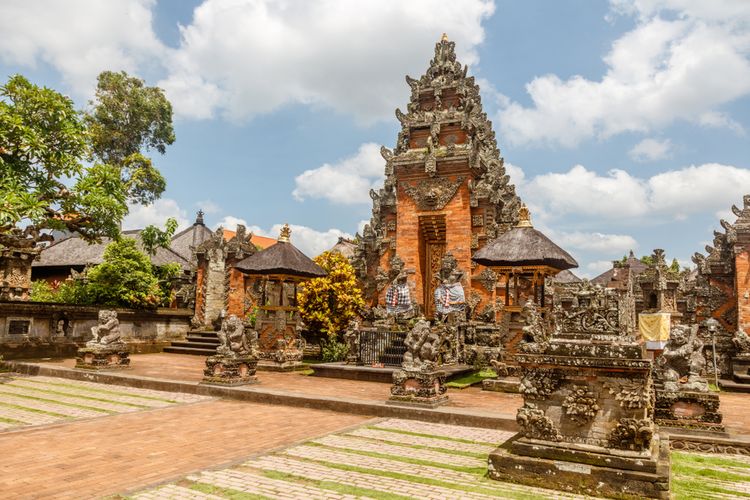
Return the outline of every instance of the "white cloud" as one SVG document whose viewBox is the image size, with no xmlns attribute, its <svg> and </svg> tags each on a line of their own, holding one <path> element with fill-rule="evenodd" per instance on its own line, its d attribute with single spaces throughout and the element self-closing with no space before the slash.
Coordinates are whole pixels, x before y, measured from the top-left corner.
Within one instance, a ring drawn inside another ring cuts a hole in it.
<svg viewBox="0 0 750 500">
<path fill-rule="evenodd" d="M 599 260 L 588 263 L 585 267 L 577 269 L 576 272 L 580 277 L 584 278 L 591 279 L 595 277 L 612 268 L 613 264 L 613 260 Z"/>
<path fill-rule="evenodd" d="M 750 9 L 745 1 L 632 1 L 618 0 L 611 3 L 617 13 L 637 16 L 638 20 L 634 29 L 617 39 L 604 59 L 608 69 L 601 79 L 596 81 L 577 76 L 564 80 L 555 75 L 540 76 L 528 83 L 526 89 L 532 101 L 530 108 L 513 101 L 499 113 L 500 128 L 504 136 L 514 144 L 543 143 L 572 147 L 589 138 L 606 138 L 626 131 L 645 132 L 658 130 L 678 120 L 691 121 L 707 126 L 720 126 L 738 130 L 738 124 L 729 117 L 717 111 L 718 107 L 750 93 L 750 34 L 747 29 L 750 18 Z"/>
<path fill-rule="evenodd" d="M 628 153 L 631 159 L 639 162 L 656 161 L 670 158 L 673 145 L 669 139 L 661 140 L 650 138 L 646 138 L 634 146 Z"/>
<path fill-rule="evenodd" d="M 206 214 L 217 214 L 221 212 L 221 207 L 217 204 L 211 200 L 203 200 L 195 203 L 195 206 Z"/>
<path fill-rule="evenodd" d="M 159 57 L 165 49 L 152 30 L 154 0 L 70 0 L 63 2 L 56 0 L 4 0 L 0 5 L 0 59 L 6 63 L 35 67 L 40 61 L 49 64 L 62 74 L 64 80 L 79 96 L 90 97 L 96 84 L 96 77 L 102 70 L 123 70 L 134 73 L 143 65 Z"/>
<path fill-rule="evenodd" d="M 331 164 L 326 163 L 315 169 L 307 170 L 295 178 L 296 187 L 292 193 L 297 200 L 301 201 L 307 198 L 323 198 L 335 203 L 346 204 L 370 204 L 371 200 L 368 193 L 370 189 L 382 184 L 385 164 L 379 152 L 380 146 L 373 143 L 366 143 L 361 145 L 358 151 L 355 155 Z"/>
<path fill-rule="evenodd" d="M 572 248 L 587 251 L 597 252 L 609 254 L 614 254 L 625 252 L 638 246 L 636 241 L 631 235 L 613 234 L 605 234 L 597 232 L 577 232 L 563 232 L 557 233 L 553 239 L 559 245 L 564 248 Z"/>
<path fill-rule="evenodd" d="M 339 237 L 352 238 L 351 234 L 342 231 L 338 229 L 332 228 L 325 231 L 319 231 L 309 227 L 305 226 L 290 224 L 291 231 L 291 242 L 301 251 L 311 258 L 318 255 L 334 246 L 338 241 Z M 276 238 L 279 234 L 283 224 L 276 224 L 267 230 L 257 226 L 252 226 L 247 228 L 255 234 Z"/>
<path fill-rule="evenodd" d="M 217 229 L 220 227 L 232 231 L 236 231 L 237 225 L 243 225 L 247 227 L 248 225 L 246 220 L 229 215 L 225 216 L 219 221 L 213 225 L 213 229 Z"/>
<path fill-rule="evenodd" d="M 360 121 L 365 122 L 392 117 L 392 109 L 408 98 L 408 88 L 403 81 L 403 74 L 422 72 L 431 56 L 432 47 L 443 31 L 456 41 L 460 60 L 469 65 L 479 62 L 476 47 L 484 38 L 483 21 L 494 12 L 494 3 L 490 0 L 456 0 L 449 2 L 437 0 L 363 0 L 243 1 L 206 0 L 194 10 L 192 23 L 181 27 L 181 44 L 168 61 L 169 76 L 158 84 L 165 89 L 177 112 L 187 117 L 206 118 L 218 113 L 238 121 L 269 112 L 289 103 L 326 106 L 340 112 L 354 115 Z"/>
<path fill-rule="evenodd" d="M 167 198 L 162 198 L 147 206 L 141 205 L 129 205 L 130 211 L 123 221 L 122 226 L 123 229 L 141 229 L 149 225 L 155 225 L 162 228 L 168 217 L 176 218 L 178 225 L 178 231 L 188 226 L 189 222 L 186 212 L 181 208 L 175 200 Z"/>
<path fill-rule="evenodd" d="M 659 173 L 647 179 L 635 177 L 622 170 L 612 170 L 605 175 L 601 175 L 580 165 L 575 166 L 565 173 L 553 173 L 540 175 L 518 186 L 523 196 L 540 204 L 538 212 L 543 219 L 557 218 L 569 214 L 597 219 L 622 221 L 627 218 L 632 222 L 648 217 L 658 216 L 670 219 L 683 219 L 691 214 L 719 212 L 741 199 L 750 185 L 750 169 L 712 163 Z"/>
</svg>

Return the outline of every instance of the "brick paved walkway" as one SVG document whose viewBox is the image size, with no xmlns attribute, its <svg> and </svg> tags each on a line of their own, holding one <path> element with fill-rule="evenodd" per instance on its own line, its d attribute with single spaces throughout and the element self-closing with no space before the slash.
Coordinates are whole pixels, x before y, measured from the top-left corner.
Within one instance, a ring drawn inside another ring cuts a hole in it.
<svg viewBox="0 0 750 500">
<path fill-rule="evenodd" d="M 493 481 L 485 478 L 487 452 L 513 435 L 507 432 L 393 419 L 368 422 L 359 428 L 328 435 L 272 453 L 252 458 L 232 467 L 192 474 L 179 481 L 135 494 L 133 498 L 146 500 L 224 498 L 273 499 L 346 499 L 353 498 L 424 499 L 557 498 L 584 498 L 549 490 Z M 750 457 L 674 453 L 672 488 L 675 499 L 714 498 L 736 498 L 750 494 Z"/>
<path fill-rule="evenodd" d="M 260 387 L 310 395 L 342 397 L 358 400 L 383 402 L 388 398 L 390 389 L 389 384 L 306 376 L 294 373 L 259 372 Z M 178 380 L 197 383 L 201 379 L 205 358 L 198 356 L 159 353 L 155 354 L 131 355 L 133 368 L 126 373 L 130 375 Z M 462 390 L 449 389 L 450 406 L 469 410 L 488 411 L 514 420 L 518 408 L 522 403 L 521 395 L 482 391 L 478 386 Z M 750 394 L 721 392 L 720 397 L 724 422 L 729 433 L 750 435 Z M 50 361 L 70 368 L 74 365 L 74 359 Z"/>
<path fill-rule="evenodd" d="M 127 413 L 111 414 L 87 420 L 59 420 L 58 425 L 19 428 L 14 432 L 0 432 L 0 495 L 4 498 L 22 499 L 53 498 L 99 498 L 168 481 L 205 468 L 231 464 L 250 456 L 364 422 L 368 418 L 324 411 L 201 398 L 200 402 L 180 404 L 146 410 L 139 408 Z M 113 392 L 128 392 L 127 396 L 107 395 L 120 401 L 131 401 L 134 393 L 151 395 L 156 391 L 126 390 L 120 386 L 105 386 Z M 187 496 L 179 495 L 186 492 L 177 485 L 170 489 L 170 498 L 210 498 L 190 489 Z M 169 400 L 187 402 L 196 396 L 167 393 Z M 45 381 L 42 387 L 50 387 L 50 382 Z M 34 383 L 25 379 L 25 386 Z M 99 403 L 88 399 L 86 404 Z"/>
</svg>

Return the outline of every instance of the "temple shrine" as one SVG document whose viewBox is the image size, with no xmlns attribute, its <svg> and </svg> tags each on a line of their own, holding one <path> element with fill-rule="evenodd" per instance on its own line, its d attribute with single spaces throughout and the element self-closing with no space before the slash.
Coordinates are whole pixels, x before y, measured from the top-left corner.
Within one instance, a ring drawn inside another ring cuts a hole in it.
<svg viewBox="0 0 750 500">
<path fill-rule="evenodd" d="M 496 285 L 503 300 L 507 284 L 497 280 L 492 270 L 472 262 L 472 255 L 490 240 L 509 230 L 517 223 L 521 202 L 504 168 L 491 123 L 482 109 L 481 98 L 474 77 L 467 76 L 467 68 L 456 61 L 455 44 L 444 35 L 435 47 L 435 54 L 426 73 L 418 79 L 405 77 L 412 93 L 406 112 L 395 110 L 401 127 L 394 150 L 382 147 L 381 152 L 386 163 L 384 188 L 370 193 L 373 200 L 372 218 L 364 229 L 353 259 L 374 319 L 383 315 L 388 285 L 400 275 L 408 283 L 415 306 L 429 319 L 435 318 L 434 295 L 441 282 L 441 267 L 446 256 L 451 256 L 464 276 L 465 296 L 469 316 L 493 315 L 492 299 Z"/>
</svg>

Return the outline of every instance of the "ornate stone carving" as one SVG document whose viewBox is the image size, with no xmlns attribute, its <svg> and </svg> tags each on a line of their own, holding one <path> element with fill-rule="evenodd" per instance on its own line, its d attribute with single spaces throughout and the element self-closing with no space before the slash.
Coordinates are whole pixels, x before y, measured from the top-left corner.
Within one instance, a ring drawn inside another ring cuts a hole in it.
<svg viewBox="0 0 750 500">
<path fill-rule="evenodd" d="M 476 215 L 472 215 L 472 226 L 475 227 L 482 227 L 484 224 L 484 216 L 480 214 Z"/>
<path fill-rule="evenodd" d="M 732 342 L 737 350 L 737 354 L 750 356 L 750 337 L 742 329 L 738 329 L 735 333 L 732 339 Z"/>
<path fill-rule="evenodd" d="M 92 340 L 88 341 L 86 345 L 90 347 L 100 346 L 104 346 L 117 343 L 122 343 L 121 334 L 119 326 L 119 321 L 117 317 L 117 312 L 113 310 L 101 309 L 98 313 L 98 324 L 90 329 L 93 336 Z"/>
<path fill-rule="evenodd" d="M 438 361 L 438 356 L 441 352 L 441 346 L 445 342 L 448 330 L 440 328 L 431 328 L 430 323 L 422 317 L 409 332 L 404 341 L 408 351 L 404 354 L 402 366 L 406 369 L 413 370 L 430 370 L 434 368 Z"/>
<path fill-rule="evenodd" d="M 654 435 L 654 425 L 651 419 L 621 418 L 618 422 L 616 426 L 609 435 L 608 440 L 611 447 L 618 449 L 638 451 L 649 449 Z"/>
<path fill-rule="evenodd" d="M 597 395 L 592 392 L 587 386 L 577 386 L 573 385 L 569 390 L 568 394 L 563 401 L 562 406 L 564 409 L 566 416 L 575 422 L 581 425 L 585 424 L 592 420 L 600 408 L 597 403 L 598 399 Z"/>
<path fill-rule="evenodd" d="M 702 352 L 703 343 L 697 335 L 697 325 L 692 328 L 685 325 L 676 325 L 671 329 L 670 338 L 658 362 L 658 375 L 663 382 L 664 392 L 673 393 L 684 391 L 708 392 L 708 382 L 702 375 L 706 362 Z"/>
<path fill-rule="evenodd" d="M 522 311 L 522 315 L 526 324 L 522 329 L 524 338 L 519 347 L 520 351 L 526 353 L 539 353 L 544 352 L 548 345 L 549 341 L 549 336 L 542 317 L 537 308 L 536 304 L 532 300 L 528 300 L 524 306 Z"/>
<path fill-rule="evenodd" d="M 216 351 L 218 355 L 229 357 L 236 357 L 257 356 L 257 332 L 253 331 L 251 337 L 246 331 L 243 321 L 234 315 L 229 315 L 222 323 L 220 331 L 217 333 L 220 343 Z"/>
<path fill-rule="evenodd" d="M 520 391 L 524 396 L 525 399 L 534 400 L 546 400 L 560 385 L 559 377 L 551 370 L 541 369 L 529 370 L 524 371 L 520 386 Z"/>
<path fill-rule="evenodd" d="M 458 176 L 454 181 L 446 177 L 438 177 L 419 181 L 416 185 L 404 185 L 403 190 L 417 205 L 418 209 L 423 211 L 443 209 L 454 196 L 465 179 L 463 176 Z"/>
<path fill-rule="evenodd" d="M 527 438 L 554 441 L 560 441 L 562 437 L 552 421 L 546 416 L 543 410 L 537 408 L 535 404 L 527 402 L 518 411 L 516 419 L 521 435 Z"/>
<path fill-rule="evenodd" d="M 630 381 L 626 379 L 610 379 L 602 384 L 608 390 L 610 394 L 615 396 L 616 401 L 620 403 L 621 407 L 629 409 L 637 409 L 642 408 L 648 403 L 649 395 L 645 388 L 641 383 L 634 381 Z"/>
</svg>

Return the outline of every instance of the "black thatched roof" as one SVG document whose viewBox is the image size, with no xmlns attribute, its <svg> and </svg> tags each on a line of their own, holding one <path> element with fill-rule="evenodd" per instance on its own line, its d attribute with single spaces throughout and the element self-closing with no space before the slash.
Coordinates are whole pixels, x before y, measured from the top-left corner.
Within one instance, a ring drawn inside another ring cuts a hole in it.
<svg viewBox="0 0 750 500">
<path fill-rule="evenodd" d="M 292 276 L 311 278 L 326 276 L 327 274 L 324 270 L 289 242 L 280 239 L 277 243 L 248 257 L 237 263 L 235 267 L 240 271 L 250 274 L 272 275 L 281 274 Z"/>
<path fill-rule="evenodd" d="M 82 267 L 89 264 L 93 265 L 100 264 L 103 260 L 103 255 L 107 245 L 112 241 L 108 238 L 103 238 L 101 243 L 90 244 L 77 236 L 72 236 L 56 242 L 42 250 L 38 258 L 32 264 L 32 268 L 57 267 Z M 152 264 L 159 266 L 172 263 L 178 263 L 184 271 L 189 269 L 189 261 L 173 250 L 158 247 L 154 256 L 149 256 Z M 135 239 L 140 243 L 140 230 L 122 231 L 122 237 Z"/>
<path fill-rule="evenodd" d="M 174 235 L 170 244 L 170 249 L 184 258 L 189 261 L 192 256 L 191 247 L 196 247 L 213 236 L 213 232 L 203 224 L 201 219 L 200 223 L 198 221 L 186 229 Z"/>
</svg>

